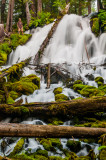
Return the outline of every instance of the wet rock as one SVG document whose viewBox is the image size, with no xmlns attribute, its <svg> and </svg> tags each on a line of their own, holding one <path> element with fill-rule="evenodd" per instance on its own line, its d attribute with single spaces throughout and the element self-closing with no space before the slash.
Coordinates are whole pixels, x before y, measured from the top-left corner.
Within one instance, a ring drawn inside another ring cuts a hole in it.
<svg viewBox="0 0 106 160">
<path fill-rule="evenodd" d="M 90 81 L 94 81 L 94 75 L 92 74 L 88 74 L 84 76 Z"/>
</svg>

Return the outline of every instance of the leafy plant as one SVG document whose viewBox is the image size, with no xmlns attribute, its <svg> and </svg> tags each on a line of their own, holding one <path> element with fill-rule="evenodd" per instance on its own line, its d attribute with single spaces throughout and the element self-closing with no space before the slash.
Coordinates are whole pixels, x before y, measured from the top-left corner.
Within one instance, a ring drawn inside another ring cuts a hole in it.
<svg viewBox="0 0 106 160">
<path fill-rule="evenodd" d="M 97 149 L 99 150 L 106 149 L 106 146 L 101 146 Z"/>
<path fill-rule="evenodd" d="M 101 26 L 106 33 L 106 10 L 100 10 L 100 11 L 98 15 L 99 21 L 101 22 Z"/>
</svg>

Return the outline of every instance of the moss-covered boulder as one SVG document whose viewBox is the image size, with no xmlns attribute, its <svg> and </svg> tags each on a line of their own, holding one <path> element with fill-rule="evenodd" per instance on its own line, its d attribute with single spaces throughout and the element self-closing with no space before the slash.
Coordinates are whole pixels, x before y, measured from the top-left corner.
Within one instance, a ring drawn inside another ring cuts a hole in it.
<svg viewBox="0 0 106 160">
<path fill-rule="evenodd" d="M 9 96 L 10 94 L 10 97 L 14 100 L 18 98 L 19 96 L 19 94 L 18 93 L 14 91 L 10 91 Z"/>
<path fill-rule="evenodd" d="M 30 76 L 22 77 L 20 80 L 20 81 L 14 83 L 10 86 L 12 87 L 11 90 L 16 92 L 19 93 L 27 95 L 31 94 L 36 90 L 39 88 L 40 88 L 40 78 L 39 78 L 35 75 L 28 75 Z"/>
<path fill-rule="evenodd" d="M 15 103 L 15 102 L 12 97 L 9 96 L 7 99 L 6 103 L 8 104 L 12 104 Z"/>
<path fill-rule="evenodd" d="M 22 137 L 17 143 L 10 155 L 10 157 L 13 157 L 23 149 L 24 141 L 24 139 Z"/>
<path fill-rule="evenodd" d="M 96 76 L 95 81 L 98 85 L 99 86 L 100 86 L 104 83 L 104 79 L 101 77 L 97 77 Z"/>
<path fill-rule="evenodd" d="M 70 99 L 65 95 L 63 94 L 56 94 L 55 97 L 55 101 L 66 101 Z"/>
<path fill-rule="evenodd" d="M 76 80 L 73 85 L 78 84 L 82 84 L 84 83 L 80 80 Z"/>
<path fill-rule="evenodd" d="M 58 94 L 62 93 L 63 89 L 60 87 L 56 88 L 55 88 L 53 92 L 55 95 Z"/>
<path fill-rule="evenodd" d="M 103 85 L 99 86 L 99 90 L 103 91 L 103 93 L 104 91 L 106 95 L 106 84 Z"/>
<path fill-rule="evenodd" d="M 68 140 L 67 143 L 67 147 L 69 147 L 71 151 L 76 152 L 80 151 L 81 147 L 81 142 L 79 141 Z"/>
<path fill-rule="evenodd" d="M 104 96 L 106 94 L 104 92 L 93 86 L 87 86 L 83 88 L 80 92 L 81 95 L 85 97 L 99 96 Z"/>
<path fill-rule="evenodd" d="M 80 93 L 81 90 L 87 86 L 87 85 L 80 84 L 76 84 L 74 85 L 73 86 L 73 90 L 79 93 Z"/>
</svg>

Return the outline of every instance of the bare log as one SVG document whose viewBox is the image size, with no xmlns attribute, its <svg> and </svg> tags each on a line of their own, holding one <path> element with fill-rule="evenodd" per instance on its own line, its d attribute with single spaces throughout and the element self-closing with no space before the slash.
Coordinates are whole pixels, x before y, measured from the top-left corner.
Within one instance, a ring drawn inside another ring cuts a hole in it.
<svg viewBox="0 0 106 160">
<path fill-rule="evenodd" d="M 48 65 L 48 70 L 47 83 L 47 88 L 50 88 L 50 62 Z"/>
<path fill-rule="evenodd" d="M 0 123 L 0 137 L 32 137 L 55 138 L 71 138 L 72 136 L 76 138 L 82 138 L 87 137 L 85 138 L 93 137 L 97 137 L 101 136 L 101 135 L 106 133 L 106 128 L 96 128 L 84 127 L 80 127 L 62 126 L 44 125 L 39 125 L 23 124 L 5 123 Z"/>
<path fill-rule="evenodd" d="M 25 116 L 30 117 L 28 116 L 45 117 L 60 117 L 69 119 L 73 117 L 73 116 L 82 117 L 80 116 L 90 115 L 99 112 L 106 112 L 106 96 L 102 97 L 98 97 L 85 99 L 75 100 L 63 102 L 57 102 L 39 103 L 33 103 L 18 105 L 13 105 L 1 104 L 0 107 L 0 116 L 3 117 L 7 116 L 16 117 Z"/>
</svg>

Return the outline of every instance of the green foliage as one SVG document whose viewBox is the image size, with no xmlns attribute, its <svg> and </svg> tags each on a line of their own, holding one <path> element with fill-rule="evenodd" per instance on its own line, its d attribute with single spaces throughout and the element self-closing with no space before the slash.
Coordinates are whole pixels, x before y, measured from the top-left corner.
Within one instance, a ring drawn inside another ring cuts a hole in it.
<svg viewBox="0 0 106 160">
<path fill-rule="evenodd" d="M 51 13 L 49 12 L 40 12 L 39 14 L 38 12 L 38 17 L 34 19 L 33 17 L 30 23 L 29 27 L 34 26 L 32 27 L 36 26 L 35 27 L 41 26 L 45 26 L 43 25 L 48 24 L 54 21 L 53 17 L 52 19 L 51 17 Z"/>
<path fill-rule="evenodd" d="M 97 37 L 99 34 L 99 19 L 97 18 L 93 18 L 93 22 L 92 31 Z"/>
<path fill-rule="evenodd" d="M 98 16 L 98 17 L 102 24 L 101 25 L 101 26 L 106 33 L 106 10 L 100 10 Z"/>
<path fill-rule="evenodd" d="M 106 148 L 106 146 L 102 146 L 98 147 L 98 150 L 101 150 Z"/>
<path fill-rule="evenodd" d="M 53 6 L 59 8 L 60 6 L 61 9 L 65 9 L 66 3 L 66 1 L 64 0 L 55 0 Z"/>
</svg>

